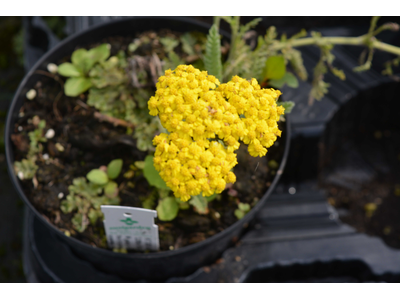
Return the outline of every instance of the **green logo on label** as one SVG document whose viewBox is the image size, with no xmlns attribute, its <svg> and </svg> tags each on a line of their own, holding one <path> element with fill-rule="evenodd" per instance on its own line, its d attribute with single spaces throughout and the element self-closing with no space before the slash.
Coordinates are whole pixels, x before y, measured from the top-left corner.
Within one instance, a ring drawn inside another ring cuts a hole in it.
<svg viewBox="0 0 400 300">
<path fill-rule="evenodd" d="M 132 225 L 136 223 L 138 223 L 138 222 L 131 219 L 132 218 L 127 217 L 125 220 L 121 220 L 119 221 L 123 222 L 127 225 Z"/>
</svg>

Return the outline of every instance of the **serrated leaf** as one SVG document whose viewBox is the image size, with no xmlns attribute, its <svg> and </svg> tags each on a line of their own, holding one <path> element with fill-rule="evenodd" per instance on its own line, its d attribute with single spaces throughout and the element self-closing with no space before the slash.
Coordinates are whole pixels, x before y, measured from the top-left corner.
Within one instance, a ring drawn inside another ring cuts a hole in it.
<svg viewBox="0 0 400 300">
<path fill-rule="evenodd" d="M 112 179 L 116 179 L 119 175 L 122 169 L 123 164 L 123 160 L 121 159 L 114 159 L 108 164 L 107 169 L 107 173 L 109 178 Z"/>
<path fill-rule="evenodd" d="M 179 45 L 179 41 L 177 39 L 169 37 L 163 37 L 165 38 L 160 38 L 160 41 L 164 48 L 167 53 L 173 51 L 174 48 Z"/>
<path fill-rule="evenodd" d="M 72 97 L 75 97 L 83 93 L 89 89 L 92 85 L 91 81 L 87 78 L 81 77 L 72 77 L 67 79 L 65 83 L 64 88 L 65 95 Z"/>
<path fill-rule="evenodd" d="M 185 63 L 184 62 L 174 51 L 172 51 L 168 53 L 168 57 L 170 61 L 171 65 L 171 69 L 175 69 L 178 66 Z"/>
<path fill-rule="evenodd" d="M 168 197 L 159 201 L 159 203 L 156 209 L 158 214 L 158 218 L 162 221 L 170 221 L 174 219 L 177 215 L 179 210 L 179 205 L 176 201 L 174 197 Z"/>
<path fill-rule="evenodd" d="M 110 198 L 114 198 L 118 196 L 119 188 L 118 190 L 118 185 L 117 183 L 113 181 L 109 181 L 105 186 L 104 188 L 104 192 L 106 196 Z"/>
<path fill-rule="evenodd" d="M 196 39 L 192 34 L 187 32 L 180 37 L 180 39 L 182 43 L 182 47 L 183 51 L 189 55 L 193 55 L 195 54 L 194 47 L 196 43 Z"/>
<path fill-rule="evenodd" d="M 159 174 L 159 172 L 155 169 L 153 161 L 153 157 L 152 155 L 148 155 L 145 159 L 144 164 L 143 173 L 149 184 L 158 188 L 165 189 L 169 189 L 169 188 Z"/>
<path fill-rule="evenodd" d="M 275 79 L 280 79 L 284 76 L 286 72 L 286 68 L 285 61 L 283 56 L 270 56 L 272 57 L 268 57 L 267 61 L 266 61 L 264 70 L 262 75 L 264 79 L 270 79 L 268 80 Z"/>
<path fill-rule="evenodd" d="M 340 70 L 336 68 L 331 68 L 331 72 L 337 77 L 342 80 L 345 80 L 346 78 L 345 74 L 343 70 Z"/>
<path fill-rule="evenodd" d="M 220 37 L 216 26 L 215 24 L 210 28 L 208 36 L 207 34 L 206 49 L 204 59 L 205 68 L 208 72 L 208 74 L 213 75 L 220 81 L 222 81 L 222 69 L 221 54 Z"/>
<path fill-rule="evenodd" d="M 205 196 L 200 195 L 196 195 L 198 196 L 193 196 L 189 202 L 189 204 L 193 205 L 195 207 L 199 214 L 206 214 L 208 211 L 208 201 Z"/>
<path fill-rule="evenodd" d="M 107 174 L 103 171 L 99 169 L 94 169 L 89 172 L 86 177 L 91 182 L 98 185 L 106 185 L 109 180 Z"/>
<path fill-rule="evenodd" d="M 83 76 L 83 74 L 81 70 L 71 63 L 67 62 L 58 66 L 58 73 L 63 76 L 66 77 L 79 77 Z"/>
</svg>

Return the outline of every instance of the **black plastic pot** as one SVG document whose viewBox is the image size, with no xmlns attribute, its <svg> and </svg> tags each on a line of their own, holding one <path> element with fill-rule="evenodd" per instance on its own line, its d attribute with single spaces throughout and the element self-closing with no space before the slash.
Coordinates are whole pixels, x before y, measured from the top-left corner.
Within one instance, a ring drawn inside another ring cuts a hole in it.
<svg viewBox="0 0 400 300">
<path fill-rule="evenodd" d="M 233 244 L 249 225 L 254 216 L 270 195 L 275 187 L 282 173 L 288 154 L 290 139 L 290 129 L 288 117 L 281 141 L 285 143 L 285 150 L 276 175 L 269 189 L 261 198 L 257 205 L 242 219 L 223 231 L 201 242 L 175 250 L 163 252 L 143 254 L 125 254 L 115 253 L 109 250 L 93 247 L 78 240 L 67 236 L 44 218 L 33 206 L 23 191 L 19 181 L 13 171 L 14 154 L 10 136 L 13 131 L 18 112 L 24 101 L 26 92 L 39 80 L 41 75 L 35 74 L 35 70 L 46 70 L 47 63 L 53 63 L 69 55 L 78 47 L 82 47 L 111 36 L 133 36 L 137 33 L 149 30 L 158 30 L 164 28 L 182 32 L 191 31 L 198 31 L 208 33 L 209 25 L 190 19 L 166 17 L 138 17 L 119 20 L 100 25 L 67 38 L 43 56 L 27 74 L 21 83 L 10 106 L 7 119 L 5 136 L 6 142 L 6 155 L 9 173 L 12 181 L 18 193 L 37 218 L 45 224 L 46 229 L 55 233 L 60 242 L 68 244 L 74 254 L 90 263 L 96 268 L 101 271 L 119 276 L 127 280 L 136 280 L 161 281 L 174 276 L 186 276 L 202 266 L 213 262 L 220 256 L 223 251 Z"/>
</svg>

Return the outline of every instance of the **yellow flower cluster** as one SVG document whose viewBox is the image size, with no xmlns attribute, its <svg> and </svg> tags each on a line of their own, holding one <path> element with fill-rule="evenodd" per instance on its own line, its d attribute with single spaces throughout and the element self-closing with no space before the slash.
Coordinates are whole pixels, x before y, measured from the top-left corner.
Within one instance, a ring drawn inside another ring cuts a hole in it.
<svg viewBox="0 0 400 300">
<path fill-rule="evenodd" d="M 237 163 L 235 151 L 240 147 L 240 140 L 249 145 L 248 150 L 251 156 L 264 156 L 267 152 L 267 148 L 272 146 L 277 137 L 281 135 L 277 122 L 284 111 L 283 106 L 277 106 L 276 102 L 281 93 L 277 90 L 271 89 L 262 89 L 254 78 L 250 82 L 237 76 L 233 77 L 231 81 L 222 85 L 215 77 L 197 69 L 190 65 L 180 65 L 174 71 L 168 70 L 158 80 L 155 96 L 151 97 L 148 103 L 150 114 L 154 116 L 159 115 L 162 124 L 170 134 L 163 133 L 155 137 L 153 142 L 156 147 L 154 158 L 154 165 L 160 175 L 176 196 L 185 202 L 191 197 L 201 193 L 205 196 L 209 196 L 215 193 L 220 193 L 224 190 L 227 183 L 234 183 L 237 179 L 231 170 Z"/>
</svg>

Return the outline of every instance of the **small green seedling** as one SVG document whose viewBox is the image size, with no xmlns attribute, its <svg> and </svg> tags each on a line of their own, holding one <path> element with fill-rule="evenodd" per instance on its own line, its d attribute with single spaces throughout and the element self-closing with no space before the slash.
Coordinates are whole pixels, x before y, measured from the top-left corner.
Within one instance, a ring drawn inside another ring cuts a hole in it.
<svg viewBox="0 0 400 300">
<path fill-rule="evenodd" d="M 45 120 L 40 120 L 38 116 L 36 116 L 28 121 L 31 123 L 36 124 L 37 128 L 29 133 L 28 134 L 30 141 L 30 147 L 26 159 L 22 159 L 21 161 L 14 161 L 14 170 L 20 180 L 32 179 L 35 175 L 38 168 L 36 164 L 38 154 L 42 153 L 43 149 L 42 143 L 47 142 L 47 140 L 44 133 L 44 129 L 46 125 Z"/>
<path fill-rule="evenodd" d="M 106 168 L 94 169 L 87 174 L 88 181 L 83 177 L 75 178 L 72 185 L 69 188 L 69 194 L 65 200 L 61 202 L 61 210 L 65 213 L 69 213 L 76 211 L 72 219 L 73 227 L 79 232 L 85 231 L 90 221 L 90 223 L 94 225 L 98 219 L 103 217 L 101 210 L 101 205 L 117 205 L 120 203 L 118 184 L 112 180 L 117 178 L 121 172 L 123 163 L 122 159 L 116 159 L 111 161 Z"/>
<path fill-rule="evenodd" d="M 243 203 L 239 202 L 238 205 L 238 209 L 236 209 L 234 213 L 236 217 L 240 220 L 241 219 L 249 212 L 251 208 L 249 204 L 247 203 Z"/>
<path fill-rule="evenodd" d="M 110 55 L 110 44 L 103 44 L 89 50 L 83 49 L 79 49 L 73 52 L 71 58 L 71 62 L 66 62 L 58 66 L 58 73 L 63 76 L 69 77 L 66 81 L 64 87 L 65 94 L 68 96 L 75 97 L 86 91 L 93 86 L 101 88 L 107 85 L 107 80 L 110 76 L 112 82 L 117 81 L 119 82 L 119 78 L 107 73 L 108 69 L 115 67 L 118 63 L 118 58 L 112 57 L 106 61 L 106 60 Z"/>
</svg>

